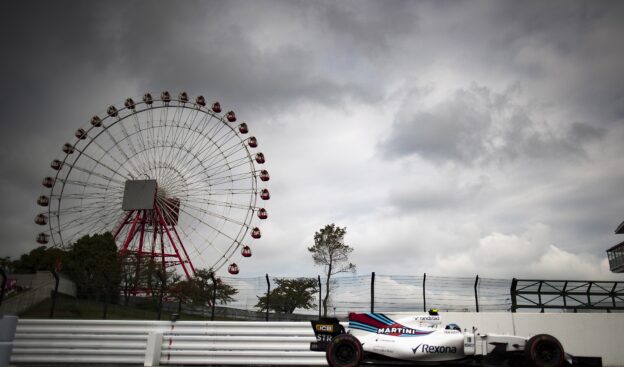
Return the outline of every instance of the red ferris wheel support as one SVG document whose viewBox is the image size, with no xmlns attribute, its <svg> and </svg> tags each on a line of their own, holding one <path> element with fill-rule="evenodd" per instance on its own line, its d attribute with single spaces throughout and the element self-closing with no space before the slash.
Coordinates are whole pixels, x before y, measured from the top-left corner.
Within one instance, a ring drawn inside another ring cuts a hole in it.
<svg viewBox="0 0 624 367">
<path fill-rule="evenodd" d="M 159 264 L 163 272 L 168 268 L 180 266 L 188 279 L 195 275 L 195 268 L 176 228 L 178 222 L 180 201 L 176 198 L 159 197 L 157 193 L 157 185 L 156 180 L 133 180 L 126 182 L 123 205 L 125 214 L 113 233 L 115 240 L 120 246 L 119 252 L 122 259 L 134 258 L 137 276 L 140 272 L 141 264 L 147 260 L 154 264 Z"/>
</svg>

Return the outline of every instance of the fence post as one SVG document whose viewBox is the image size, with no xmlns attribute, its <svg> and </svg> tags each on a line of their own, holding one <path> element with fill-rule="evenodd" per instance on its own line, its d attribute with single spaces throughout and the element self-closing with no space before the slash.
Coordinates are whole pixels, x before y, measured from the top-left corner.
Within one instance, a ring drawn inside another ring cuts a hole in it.
<svg viewBox="0 0 624 367">
<path fill-rule="evenodd" d="M 374 313 L 374 300 L 375 278 L 375 272 L 372 272 L 371 277 L 371 313 Z"/>
<path fill-rule="evenodd" d="M 158 320 L 161 320 L 162 314 L 163 301 L 165 286 L 166 278 L 160 270 L 157 271 L 157 276 L 159 277 L 160 281 L 160 291 L 158 309 Z"/>
<path fill-rule="evenodd" d="M 513 277 L 510 290 L 511 302 L 511 312 L 516 312 L 517 308 L 517 301 L 516 297 L 517 289 L 517 279 Z"/>
<path fill-rule="evenodd" d="M 217 293 L 217 283 L 214 274 L 214 272 L 210 272 L 210 276 L 213 283 L 213 288 L 211 313 L 211 321 L 214 321 L 215 313 L 215 309 Z"/>
<path fill-rule="evenodd" d="M 427 312 L 426 301 L 425 288 L 426 290 L 426 273 L 424 273 L 423 278 L 422 288 L 423 306 L 423 312 Z"/>
<path fill-rule="evenodd" d="M 162 347 L 162 342 L 163 336 L 161 332 L 150 332 L 148 335 L 146 348 L 145 350 L 144 363 L 143 365 L 148 367 L 155 366 L 159 365 Z"/>
<path fill-rule="evenodd" d="M 55 279 L 55 286 L 54 290 L 52 294 L 52 301 L 49 318 L 53 318 L 54 316 L 55 309 L 59 283 L 59 276 L 54 268 L 53 270 L 52 268 L 52 273 Z"/>
<path fill-rule="evenodd" d="M 105 280 L 104 291 L 104 303 L 102 319 L 107 319 L 107 315 L 109 299 L 109 283 L 110 283 L 108 274 L 105 272 L 103 272 L 103 276 Z"/>
<path fill-rule="evenodd" d="M 477 273 L 474 285 L 474 290 L 476 307 L 476 311 L 478 314 L 479 310 L 478 293 L 477 289 L 479 280 L 479 277 Z"/>
<path fill-rule="evenodd" d="M 319 319 L 321 318 L 322 306 L 322 285 L 320 275 L 318 275 L 319 294 L 319 309 L 318 311 Z"/>
<path fill-rule="evenodd" d="M 266 319 L 265 321 L 269 322 L 269 318 L 270 300 L 270 283 L 268 273 L 266 273 L 267 291 L 267 298 Z"/>
<path fill-rule="evenodd" d="M 2 303 L 5 291 L 7 281 L 7 277 L 4 268 L 0 267 L 0 276 L 2 276 L 2 280 L 0 294 L 0 306 Z"/>
</svg>

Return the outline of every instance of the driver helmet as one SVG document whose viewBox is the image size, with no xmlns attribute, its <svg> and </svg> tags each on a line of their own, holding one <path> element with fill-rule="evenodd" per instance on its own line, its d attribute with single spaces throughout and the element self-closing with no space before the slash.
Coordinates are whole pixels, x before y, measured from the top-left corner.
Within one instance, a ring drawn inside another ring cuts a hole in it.
<svg viewBox="0 0 624 367">
<path fill-rule="evenodd" d="M 446 325 L 445 329 L 448 330 L 454 330 L 461 331 L 461 328 L 456 324 L 453 323 Z"/>
</svg>

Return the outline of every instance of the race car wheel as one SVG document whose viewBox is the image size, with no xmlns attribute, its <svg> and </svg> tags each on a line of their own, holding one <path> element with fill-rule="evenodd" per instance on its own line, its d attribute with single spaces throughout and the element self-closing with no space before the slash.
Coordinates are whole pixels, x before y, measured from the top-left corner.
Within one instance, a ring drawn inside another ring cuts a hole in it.
<svg viewBox="0 0 624 367">
<path fill-rule="evenodd" d="M 563 348 L 560 342 L 553 336 L 546 334 L 539 334 L 530 338 L 526 344 L 525 349 L 525 357 L 531 367 L 560 367 L 564 365 L 564 358 L 565 356 Z"/>
<path fill-rule="evenodd" d="M 334 337 L 327 348 L 326 354 L 326 358 L 330 367 L 357 367 L 361 362 L 363 354 L 362 346 L 358 339 L 350 334 L 341 334 Z"/>
</svg>

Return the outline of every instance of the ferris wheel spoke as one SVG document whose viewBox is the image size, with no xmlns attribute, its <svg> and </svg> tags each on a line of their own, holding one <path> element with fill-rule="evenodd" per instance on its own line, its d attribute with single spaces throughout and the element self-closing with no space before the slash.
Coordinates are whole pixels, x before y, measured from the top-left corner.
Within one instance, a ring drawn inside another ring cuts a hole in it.
<svg viewBox="0 0 624 367">
<path fill-rule="evenodd" d="M 242 221 L 233 219 L 229 217 L 212 211 L 192 204 L 187 204 L 187 207 L 194 209 L 198 212 L 206 214 L 215 218 L 223 220 L 227 222 L 250 228 L 249 227 L 249 225 Z M 248 206 L 247 209 L 251 209 Z"/>
<path fill-rule="evenodd" d="M 120 129 L 122 132 L 122 138 L 118 140 L 113 137 L 107 127 L 106 131 L 110 138 L 114 143 L 113 147 L 114 146 L 120 153 L 131 168 L 132 172 L 136 174 L 140 171 L 134 163 L 133 160 L 129 159 L 129 156 L 123 148 L 122 150 L 122 143 L 127 145 L 129 150 L 132 155 L 136 155 L 136 148 L 133 143 L 131 136 L 125 126 L 125 121 L 128 117 L 126 117 L 118 122 Z M 118 162 L 120 167 L 123 166 L 120 161 Z M 106 152 L 109 153 L 110 149 Z M 131 115 L 137 115 L 135 113 Z"/>
<path fill-rule="evenodd" d="M 131 177 L 129 178 L 125 176 L 118 170 L 108 166 L 108 165 L 103 163 L 103 162 L 98 160 L 83 152 L 82 153 L 81 155 L 86 157 L 96 164 L 96 166 L 99 166 L 105 168 L 114 175 L 112 176 L 118 176 L 124 179 L 125 180 L 131 179 Z M 97 173 L 93 170 L 89 170 L 83 169 L 83 172 L 93 174 Z M 74 165 L 71 167 L 75 168 L 78 166 Z M 105 177 L 107 176 L 102 175 Z M 128 172 L 127 169 L 126 172 Z"/>
<path fill-rule="evenodd" d="M 89 138 L 91 139 L 87 146 L 88 148 L 91 144 L 92 145 L 96 147 L 101 151 L 103 157 L 107 156 L 106 157 L 112 160 L 120 166 L 121 166 L 121 162 L 120 162 L 112 155 L 110 155 L 110 147 L 109 149 L 105 148 L 94 138 Z M 98 159 L 92 158 L 92 160 L 97 161 L 101 160 L 102 159 Z M 76 149 L 76 150 L 82 153 L 83 151 L 77 148 Z M 110 134 L 107 129 L 104 131 L 108 132 L 110 136 Z M 86 156 L 90 157 L 89 155 Z"/>
<path fill-rule="evenodd" d="M 166 134 L 165 140 L 169 141 L 171 135 L 171 142 L 179 142 L 183 134 L 186 134 L 189 128 L 189 120 L 193 115 L 193 121 L 198 114 L 198 111 L 194 109 L 190 110 L 186 110 L 187 106 L 182 105 L 180 109 L 174 111 L 179 113 L 179 118 L 172 118 L 172 126 L 177 127 L 174 129 L 173 127 L 167 135 Z M 170 147 L 168 156 L 172 156 L 172 150 Z M 178 123 L 176 126 L 176 121 Z"/>
<path fill-rule="evenodd" d="M 222 182 L 218 179 L 227 178 L 231 178 L 233 179 L 241 175 L 245 177 L 252 177 L 248 172 L 240 173 L 234 173 L 231 171 L 250 162 L 246 161 L 248 162 L 243 161 L 243 163 L 235 166 L 222 166 L 217 168 L 221 168 L 221 172 L 207 172 L 209 171 L 201 172 L 197 172 L 187 178 L 190 180 L 196 180 L 199 176 L 203 175 L 207 177 L 209 181 L 213 183 L 218 182 Z M 244 159 L 242 157 L 239 161 Z M 225 181 L 230 181 L 229 179 Z"/>
<path fill-rule="evenodd" d="M 185 128 L 179 130 L 179 134 L 175 136 L 175 141 L 179 142 L 179 146 L 189 146 L 194 147 L 197 143 L 197 139 L 199 139 L 202 133 L 194 127 L 196 123 L 198 115 L 200 116 L 200 109 L 194 109 L 189 115 L 193 115 L 191 122 L 187 124 L 188 118 L 185 122 Z M 202 112 L 198 125 L 204 124 L 204 123 L 208 124 L 212 120 L 213 116 L 209 114 L 203 114 Z M 173 163 L 181 159 L 179 149 L 176 153 L 175 157 L 171 157 Z M 189 139 L 193 139 L 192 141 Z"/>
<path fill-rule="evenodd" d="M 59 223 L 54 227 L 51 228 L 59 232 L 70 233 L 78 233 L 87 234 L 92 233 L 93 227 L 99 223 L 107 223 L 105 219 L 107 217 L 107 213 L 93 211 L 89 214 L 80 213 L 80 217 L 75 220 L 68 223 Z M 76 229 L 85 229 L 79 231 Z"/>
<path fill-rule="evenodd" d="M 199 243 L 207 244 L 208 245 L 202 248 L 210 247 L 221 255 L 221 256 L 225 254 L 219 247 L 214 245 L 214 241 L 208 238 L 208 237 L 197 231 L 196 227 L 189 227 L 186 229 L 183 227 L 179 227 L 178 230 L 182 233 L 183 237 L 187 238 L 191 238 L 195 235 L 200 238 Z M 201 254 L 205 251 L 201 248 L 196 245 L 197 240 L 189 243 L 190 245 L 197 254 Z"/>
<path fill-rule="evenodd" d="M 113 146 L 107 149 L 103 147 L 98 143 L 94 140 L 97 145 L 105 154 L 110 155 L 111 148 L 115 147 L 118 152 L 126 159 L 128 155 L 121 145 L 117 138 L 112 135 L 109 129 L 113 126 L 119 126 L 122 132 L 123 136 L 121 140 L 123 141 L 128 135 L 127 131 L 124 125 L 123 120 L 119 120 L 108 126 L 102 124 L 103 131 L 109 139 L 113 144 Z"/>
<path fill-rule="evenodd" d="M 136 136 L 137 144 L 140 144 L 143 153 L 147 148 L 143 134 L 143 130 L 141 127 L 141 122 L 139 118 L 139 113 L 133 115 L 132 123 L 134 130 L 133 137 Z M 136 157 L 137 161 L 146 165 L 149 160 L 148 158 L 143 156 L 143 154 L 139 155 L 140 154 L 136 153 L 132 157 Z"/>
<path fill-rule="evenodd" d="M 248 204 L 236 203 L 228 201 L 216 200 L 208 199 L 200 197 L 194 197 L 190 196 L 195 200 L 193 201 L 209 205 L 239 209 L 249 209 L 252 207 Z"/>
<path fill-rule="evenodd" d="M 50 211 L 56 215 L 61 213 L 61 210 L 65 214 L 72 214 L 77 213 L 82 214 L 86 212 L 92 212 L 96 213 L 105 214 L 109 211 L 113 211 L 117 210 L 121 202 L 102 203 L 102 202 L 90 202 L 85 203 L 77 202 L 76 205 L 68 206 L 64 207 L 57 211 Z"/>
<path fill-rule="evenodd" d="M 212 229 L 213 230 L 219 235 L 232 241 L 236 241 L 236 239 L 232 237 L 228 234 L 224 232 L 223 232 L 218 228 L 213 225 L 194 215 L 189 211 L 185 210 L 182 208 L 180 208 L 180 211 L 194 219 L 202 224 L 208 228 Z"/>
<path fill-rule="evenodd" d="M 192 166 L 188 166 L 188 171 L 198 171 L 198 168 L 202 167 L 203 168 L 207 166 L 205 162 L 206 161 L 204 157 L 202 157 L 203 151 L 205 149 L 201 149 L 200 151 L 196 153 L 195 152 L 187 151 L 192 155 L 190 156 L 189 156 L 185 163 L 190 165 L 193 160 L 197 162 Z M 203 144 L 206 146 L 212 145 L 210 144 Z M 199 172 L 203 172 L 203 170 L 199 170 Z M 212 143 L 211 140 L 210 143 Z"/>
<path fill-rule="evenodd" d="M 222 157 L 227 160 L 228 155 L 226 151 L 224 151 L 224 147 L 221 141 L 209 139 L 212 144 L 206 144 L 205 146 L 197 155 L 201 157 L 200 162 L 207 162 L 206 165 L 209 166 L 212 164 L 217 157 Z M 232 139 L 237 135 L 233 135 L 228 138 Z M 196 166 L 191 169 L 196 169 L 197 165 Z M 226 143 L 229 139 L 225 141 Z"/>
<path fill-rule="evenodd" d="M 208 163 L 209 166 L 213 164 L 217 159 L 234 155 L 241 151 L 245 149 L 243 142 L 239 140 L 234 140 L 234 137 L 239 137 L 236 135 L 232 135 L 226 140 L 222 142 L 222 144 L 216 146 L 214 150 L 209 151 L 207 156 L 204 158 Z M 231 142 L 231 145 L 225 145 Z"/>
<path fill-rule="evenodd" d="M 254 172 L 246 172 L 238 174 L 226 175 L 218 177 L 210 177 L 210 184 L 213 186 L 220 186 L 226 184 L 231 184 L 239 182 L 252 181 L 255 176 Z"/>
<path fill-rule="evenodd" d="M 208 172 L 209 176 L 218 178 L 222 176 L 219 175 L 225 173 L 230 173 L 237 168 L 247 164 L 248 166 L 249 162 L 245 156 L 240 158 L 219 166 L 212 166 Z"/>
<path fill-rule="evenodd" d="M 245 195 L 249 196 L 255 194 L 256 190 L 252 188 L 218 188 L 212 187 L 208 195 L 211 196 L 226 196 L 241 195 Z M 197 182 L 195 185 L 188 184 L 189 191 L 192 191 L 196 189 L 199 189 L 204 186 Z M 204 196 L 206 195 L 201 195 Z"/>
<path fill-rule="evenodd" d="M 211 144 L 203 144 L 197 155 L 203 157 L 204 153 L 209 155 L 212 150 L 216 150 L 220 149 L 221 145 L 221 141 L 224 137 L 228 137 L 227 132 L 229 131 L 225 128 L 224 134 L 220 137 L 217 135 L 222 131 L 227 124 L 219 119 L 218 118 L 213 127 L 207 132 L 199 132 L 199 135 L 196 135 L 196 139 L 193 146 L 199 141 L 197 140 L 203 138 Z M 232 137 L 232 134 L 228 135 Z"/>
<path fill-rule="evenodd" d="M 98 189 L 109 190 L 113 192 L 119 191 L 123 191 L 123 186 L 115 186 L 107 185 L 100 183 L 81 180 L 74 179 L 70 180 L 59 179 L 59 181 L 66 185 L 75 186 L 85 187 L 89 187 Z"/>
</svg>

